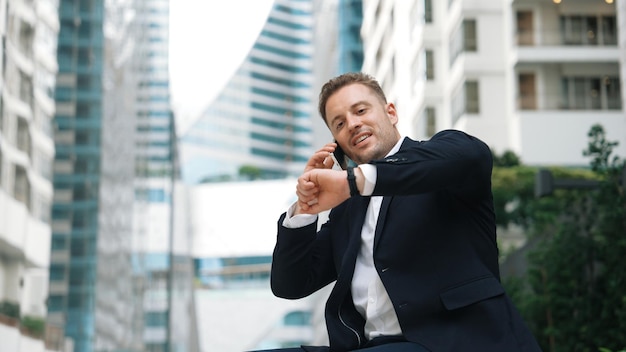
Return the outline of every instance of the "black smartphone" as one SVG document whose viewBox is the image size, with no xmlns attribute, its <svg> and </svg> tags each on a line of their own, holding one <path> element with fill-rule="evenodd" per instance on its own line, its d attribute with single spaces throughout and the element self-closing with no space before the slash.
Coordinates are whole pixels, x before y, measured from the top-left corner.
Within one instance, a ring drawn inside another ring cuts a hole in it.
<svg viewBox="0 0 626 352">
<path fill-rule="evenodd" d="M 334 142 L 338 145 L 333 153 L 333 154 L 342 169 L 346 169 L 348 165 L 348 158 L 345 154 L 343 150 L 335 140 Z"/>
</svg>

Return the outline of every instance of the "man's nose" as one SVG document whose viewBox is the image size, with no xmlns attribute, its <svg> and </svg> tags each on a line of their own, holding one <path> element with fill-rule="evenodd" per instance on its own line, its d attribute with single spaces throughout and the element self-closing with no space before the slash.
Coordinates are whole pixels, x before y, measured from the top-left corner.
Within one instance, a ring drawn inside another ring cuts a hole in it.
<svg viewBox="0 0 626 352">
<path fill-rule="evenodd" d="M 361 118 L 358 115 L 354 114 L 349 114 L 347 117 L 346 121 L 349 129 L 350 130 L 358 129 L 362 124 Z"/>
</svg>

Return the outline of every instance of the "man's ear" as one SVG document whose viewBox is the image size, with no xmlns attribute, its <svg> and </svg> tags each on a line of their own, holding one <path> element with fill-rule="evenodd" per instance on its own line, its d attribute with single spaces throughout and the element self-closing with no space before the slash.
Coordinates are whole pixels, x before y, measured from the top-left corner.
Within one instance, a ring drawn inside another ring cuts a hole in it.
<svg viewBox="0 0 626 352">
<path fill-rule="evenodd" d="M 390 102 L 386 104 L 386 111 L 392 124 L 395 125 L 397 124 L 398 120 L 397 112 L 395 107 L 394 103 Z"/>
</svg>

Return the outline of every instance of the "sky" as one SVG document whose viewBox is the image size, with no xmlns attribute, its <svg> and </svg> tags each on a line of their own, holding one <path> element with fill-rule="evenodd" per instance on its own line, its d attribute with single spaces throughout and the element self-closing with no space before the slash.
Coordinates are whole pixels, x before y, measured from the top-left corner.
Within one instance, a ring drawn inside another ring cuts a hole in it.
<svg viewBox="0 0 626 352">
<path fill-rule="evenodd" d="M 256 39 L 270 11 L 273 0 L 176 0 L 170 2 L 170 77 L 173 108 L 182 130 L 204 110 L 240 65 Z"/>
</svg>

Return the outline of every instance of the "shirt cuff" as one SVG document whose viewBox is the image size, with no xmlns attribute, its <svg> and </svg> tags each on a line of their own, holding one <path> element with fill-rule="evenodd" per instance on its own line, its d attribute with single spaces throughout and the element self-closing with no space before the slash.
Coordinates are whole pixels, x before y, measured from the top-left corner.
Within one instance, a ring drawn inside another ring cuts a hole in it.
<svg viewBox="0 0 626 352">
<path fill-rule="evenodd" d="M 377 170 L 375 166 L 371 164 L 361 164 L 358 166 L 362 173 L 365 179 L 363 190 L 361 193 L 362 196 L 369 196 L 373 194 L 373 193 L 377 178 Z"/>
<path fill-rule="evenodd" d="M 317 220 L 317 214 L 303 214 L 293 215 L 296 207 L 296 203 L 293 203 L 289 208 L 286 213 L 286 215 L 283 221 L 282 225 L 287 228 L 291 228 L 291 229 L 304 227 L 313 223 Z"/>
</svg>

